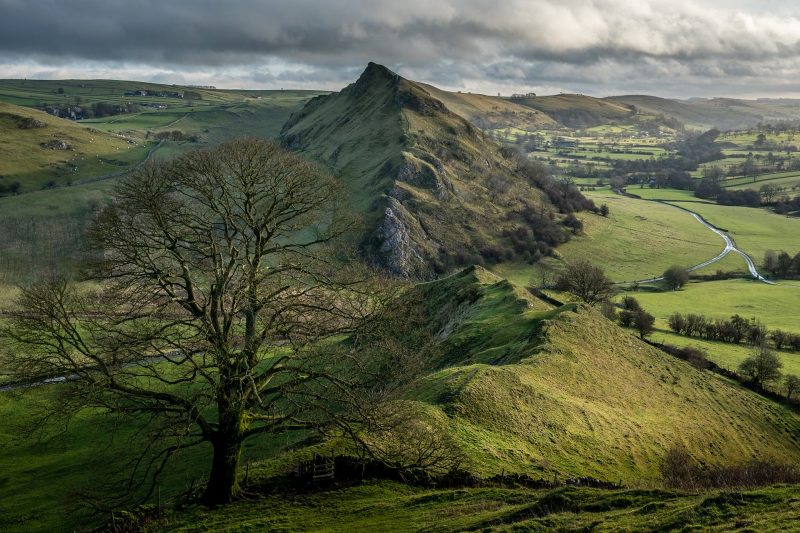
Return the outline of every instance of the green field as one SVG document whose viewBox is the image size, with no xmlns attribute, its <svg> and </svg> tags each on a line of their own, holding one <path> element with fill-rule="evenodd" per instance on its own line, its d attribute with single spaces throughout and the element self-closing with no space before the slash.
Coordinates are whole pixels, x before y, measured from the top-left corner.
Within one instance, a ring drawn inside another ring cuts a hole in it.
<svg viewBox="0 0 800 533">
<path fill-rule="evenodd" d="M 568 261 L 587 259 L 603 268 L 614 281 L 621 282 L 650 278 L 661 274 L 665 269 L 674 264 L 690 266 L 700 263 L 717 255 L 725 247 L 722 239 L 696 221 L 692 216 L 671 206 L 620 196 L 606 190 L 584 193 L 598 205 L 605 203 L 610 207 L 610 216 L 605 218 L 592 214 L 581 215 L 584 225 L 584 234 L 557 248 L 558 255 Z M 498 273 L 518 283 L 527 284 L 531 278 L 539 278 L 543 268 L 559 268 L 558 262 L 546 260 L 537 265 L 502 264 L 495 267 Z"/>
<path fill-rule="evenodd" d="M 746 318 L 756 317 L 770 329 L 780 329 L 800 334 L 800 281 L 782 281 L 776 285 L 769 285 L 751 280 L 737 279 L 731 280 L 701 282 L 692 282 L 679 291 L 628 293 L 637 299 L 647 311 L 654 315 L 666 329 L 666 318 L 674 312 L 689 313 L 698 313 L 714 318 L 729 318 L 736 313 Z"/>
</svg>

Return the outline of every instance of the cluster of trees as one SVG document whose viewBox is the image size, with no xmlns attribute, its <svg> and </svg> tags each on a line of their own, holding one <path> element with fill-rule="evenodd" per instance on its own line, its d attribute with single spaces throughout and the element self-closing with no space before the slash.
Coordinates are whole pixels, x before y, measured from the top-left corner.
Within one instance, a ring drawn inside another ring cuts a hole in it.
<svg viewBox="0 0 800 533">
<path fill-rule="evenodd" d="M 689 281 L 690 275 L 689 271 L 685 268 L 677 265 L 674 265 L 665 270 L 662 276 L 668 289 L 675 291 L 680 289 Z"/>
<path fill-rule="evenodd" d="M 793 257 L 785 251 L 775 252 L 777 251 L 769 250 L 764 253 L 763 268 L 774 277 L 779 278 L 789 278 L 800 277 L 800 252 L 796 253 Z"/>
<path fill-rule="evenodd" d="M 597 212 L 598 209 L 593 202 L 585 197 L 571 180 L 565 179 L 556 179 L 544 164 L 532 160 L 523 154 L 515 153 L 516 171 L 533 186 L 543 191 L 551 202 L 561 213 L 566 214 L 587 210 Z"/>
<path fill-rule="evenodd" d="M 771 205 L 778 214 L 785 214 L 800 210 L 800 194 L 792 198 L 787 194 L 786 188 L 770 184 L 766 184 L 760 187 L 758 191 L 753 189 L 733 190 L 727 190 L 722 187 L 719 177 L 703 177 L 695 190 L 695 196 L 707 199 L 716 199 L 717 204 L 733 206 L 758 207 L 765 205 Z M 710 173 L 715 174 L 712 170 Z"/>
<path fill-rule="evenodd" d="M 716 202 L 721 205 L 734 206 L 757 207 L 761 207 L 762 196 L 759 192 L 751 189 L 745 189 L 743 190 L 721 190 L 716 196 Z"/>
<path fill-rule="evenodd" d="M 617 313 L 616 317 L 620 325 L 624 327 L 633 327 L 639 334 L 642 339 L 654 331 L 655 317 L 644 310 L 636 299 L 627 295 L 622 301 L 620 305 L 621 310 Z M 613 317 L 613 313 L 606 311 L 606 315 Z"/>
<path fill-rule="evenodd" d="M 690 313 L 685 315 L 677 312 L 669 316 L 668 323 L 671 330 L 678 334 L 691 337 L 699 337 L 708 340 L 727 342 L 736 344 L 745 343 L 755 346 L 765 345 L 769 342 L 777 349 L 783 349 L 800 350 L 800 335 L 788 333 L 778 329 L 770 331 L 761 323 L 753 318 L 747 319 L 737 314 L 728 319 L 714 319 L 698 314 Z"/>
<path fill-rule="evenodd" d="M 772 206 L 776 213 L 785 215 L 791 213 L 795 213 L 800 211 L 800 193 L 793 198 L 786 196 L 775 201 Z"/>
<path fill-rule="evenodd" d="M 536 205 L 527 204 L 514 216 L 518 223 L 517 227 L 502 231 L 502 242 L 487 246 L 480 250 L 480 258 L 490 264 L 517 258 L 530 263 L 534 263 L 543 257 L 552 255 L 554 248 L 570 240 L 571 236 L 582 233 L 583 223 L 575 216 L 575 212 L 588 210 L 607 217 L 610 211 L 607 206 L 598 207 L 584 196 L 572 181 L 565 179 L 556 179 L 546 165 L 529 159 L 512 148 L 504 147 L 500 151 L 505 157 L 514 161 L 517 173 L 527 181 L 530 185 L 543 191 L 550 202 L 562 216 L 558 217 L 555 212 L 544 203 Z M 491 194 L 494 191 L 502 192 L 504 182 L 499 178 L 490 178 L 488 185 Z"/>
</svg>

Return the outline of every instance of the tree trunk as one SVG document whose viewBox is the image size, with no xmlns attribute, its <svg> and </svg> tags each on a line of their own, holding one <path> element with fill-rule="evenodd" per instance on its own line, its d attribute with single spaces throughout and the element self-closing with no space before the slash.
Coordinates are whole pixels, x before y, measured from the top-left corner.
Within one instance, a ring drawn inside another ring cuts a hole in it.
<svg viewBox="0 0 800 533">
<path fill-rule="evenodd" d="M 236 498 L 240 490 L 238 479 L 238 470 L 242 444 L 241 440 L 237 438 L 226 438 L 222 436 L 213 443 L 213 458 L 212 467 L 207 485 L 202 498 L 203 502 L 208 505 L 217 505 L 230 503 Z"/>
<path fill-rule="evenodd" d="M 206 505 L 218 505 L 230 503 L 238 496 L 240 489 L 238 481 L 238 470 L 243 440 L 242 436 L 243 428 L 243 411 L 241 407 L 241 399 L 238 395 L 235 387 L 225 386 L 218 391 L 218 400 L 219 428 L 211 442 L 213 446 L 213 455 L 212 466 L 207 485 L 202 500 Z"/>
</svg>

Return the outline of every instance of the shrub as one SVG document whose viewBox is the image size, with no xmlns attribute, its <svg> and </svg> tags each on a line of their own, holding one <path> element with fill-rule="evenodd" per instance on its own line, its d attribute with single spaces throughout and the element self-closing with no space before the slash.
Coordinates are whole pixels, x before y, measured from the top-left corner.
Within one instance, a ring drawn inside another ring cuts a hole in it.
<svg viewBox="0 0 800 533">
<path fill-rule="evenodd" d="M 689 280 L 689 273 L 687 269 L 677 265 L 673 265 L 666 270 L 663 274 L 664 281 L 670 290 L 677 290 L 683 287 Z"/>
</svg>

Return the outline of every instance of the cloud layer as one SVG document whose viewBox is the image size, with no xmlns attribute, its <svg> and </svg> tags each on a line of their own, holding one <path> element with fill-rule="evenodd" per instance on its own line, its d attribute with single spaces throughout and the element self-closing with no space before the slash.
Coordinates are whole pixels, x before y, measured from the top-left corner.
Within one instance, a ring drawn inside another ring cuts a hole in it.
<svg viewBox="0 0 800 533">
<path fill-rule="evenodd" d="M 337 88 L 353 78 L 368 60 L 381 61 L 405 75 L 454 89 L 509 92 L 523 90 L 585 92 L 595 94 L 646 92 L 671 96 L 714 95 L 800 95 L 800 6 L 791 1 L 535 0 L 402 0 L 300 0 L 279 2 L 272 0 L 138 0 L 0 0 L 0 76 L 54 77 L 69 76 L 135 77 L 161 81 L 211 83 L 221 86 Z"/>
</svg>

